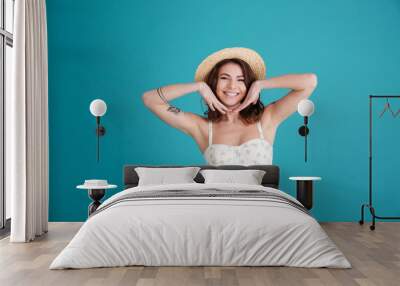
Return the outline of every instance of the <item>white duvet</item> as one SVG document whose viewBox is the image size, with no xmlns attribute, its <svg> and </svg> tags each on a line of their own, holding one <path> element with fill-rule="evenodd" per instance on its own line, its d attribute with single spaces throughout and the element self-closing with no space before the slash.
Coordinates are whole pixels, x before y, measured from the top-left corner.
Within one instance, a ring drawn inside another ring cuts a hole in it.
<svg viewBox="0 0 400 286">
<path fill-rule="evenodd" d="M 294 198 L 276 189 L 252 185 L 224 184 L 181 184 L 134 187 L 123 191 L 106 200 L 100 207 L 104 209 L 87 220 L 72 240 L 50 265 L 50 269 L 103 267 L 135 265 L 156 266 L 279 266 L 350 268 L 350 263 L 330 239 L 314 218 L 290 205 L 254 198 L 173 198 L 159 198 L 119 202 L 106 208 L 109 203 L 132 192 L 175 190 L 203 190 L 207 188 L 217 188 L 221 190 L 259 190 L 273 192 L 297 202 Z"/>
</svg>

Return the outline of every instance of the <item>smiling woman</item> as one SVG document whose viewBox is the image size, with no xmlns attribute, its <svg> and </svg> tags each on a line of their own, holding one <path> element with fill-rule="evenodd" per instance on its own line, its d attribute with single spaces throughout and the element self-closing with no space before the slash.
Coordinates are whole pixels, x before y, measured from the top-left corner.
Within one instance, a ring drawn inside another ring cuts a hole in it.
<svg viewBox="0 0 400 286">
<path fill-rule="evenodd" d="M 256 79 L 256 77 L 250 66 L 244 60 L 233 58 L 235 59 L 226 59 L 217 63 L 208 74 L 205 80 L 207 84 L 211 89 L 214 94 L 216 94 L 221 103 L 227 107 L 229 111 L 233 111 L 236 107 L 237 109 L 243 101 L 251 85 Z M 256 103 L 243 110 L 240 115 L 242 120 L 248 124 L 254 123 L 260 120 L 264 106 L 259 98 Z M 214 122 L 219 122 L 223 120 L 223 114 L 217 110 L 211 110 L 213 109 L 207 111 L 208 119 Z"/>
<path fill-rule="evenodd" d="M 213 165 L 267 165 L 272 164 L 274 138 L 278 125 L 297 110 L 297 103 L 311 95 L 317 84 L 317 76 L 312 73 L 284 75 L 279 77 L 266 79 L 266 70 L 264 62 L 260 55 L 251 49 L 243 48 L 228 48 L 216 52 L 207 57 L 199 66 L 196 71 L 194 83 L 169 85 L 158 89 L 145 92 L 143 96 L 144 103 L 149 109 L 169 125 L 182 131 L 189 135 L 196 141 L 208 164 Z M 172 112 L 168 102 L 174 99 L 193 92 L 199 92 L 209 108 L 205 117 L 176 109 Z M 260 92 L 264 89 L 272 89 L 275 88 L 287 88 L 292 89 L 286 96 L 264 107 L 260 99 Z"/>
</svg>

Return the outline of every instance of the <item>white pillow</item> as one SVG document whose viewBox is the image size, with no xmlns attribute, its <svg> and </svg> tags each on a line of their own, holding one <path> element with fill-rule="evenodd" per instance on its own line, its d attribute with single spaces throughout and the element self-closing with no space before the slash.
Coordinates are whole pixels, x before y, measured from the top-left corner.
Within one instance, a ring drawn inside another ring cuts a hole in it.
<svg viewBox="0 0 400 286">
<path fill-rule="evenodd" d="M 195 178 L 200 169 L 199 167 L 193 167 L 165 168 L 154 168 L 140 167 L 136 167 L 135 170 L 139 177 L 138 186 L 153 185 L 177 184 L 190 183 L 196 183 L 193 179 Z"/>
<path fill-rule="evenodd" d="M 266 172 L 261 170 L 220 170 L 211 169 L 205 170 L 200 171 L 201 175 L 205 178 L 205 183 L 231 183 L 244 184 L 257 185 L 261 185 L 264 176 Z"/>
</svg>

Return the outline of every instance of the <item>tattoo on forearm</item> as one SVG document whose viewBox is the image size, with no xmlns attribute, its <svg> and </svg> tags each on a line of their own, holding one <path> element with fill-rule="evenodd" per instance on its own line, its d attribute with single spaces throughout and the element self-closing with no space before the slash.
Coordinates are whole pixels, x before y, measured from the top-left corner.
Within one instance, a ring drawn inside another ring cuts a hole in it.
<svg viewBox="0 0 400 286">
<path fill-rule="evenodd" d="M 174 106 L 172 106 L 170 105 L 167 110 L 176 114 L 180 113 L 181 111 L 180 109 Z"/>
<path fill-rule="evenodd" d="M 170 105 L 168 101 L 166 99 L 164 95 L 163 96 L 162 88 L 157 88 L 157 92 L 159 96 L 168 106 L 167 112 L 168 111 L 169 111 L 176 114 L 180 113 L 181 111 L 180 109 L 174 106 Z"/>
</svg>

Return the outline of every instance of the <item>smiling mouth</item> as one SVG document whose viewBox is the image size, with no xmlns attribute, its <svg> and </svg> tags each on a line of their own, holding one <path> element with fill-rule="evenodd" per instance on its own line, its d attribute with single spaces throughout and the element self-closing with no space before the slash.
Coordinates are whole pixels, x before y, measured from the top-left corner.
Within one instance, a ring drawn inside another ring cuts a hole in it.
<svg viewBox="0 0 400 286">
<path fill-rule="evenodd" d="M 229 97 L 235 97 L 239 95 L 239 93 L 237 92 L 222 92 Z"/>
</svg>

